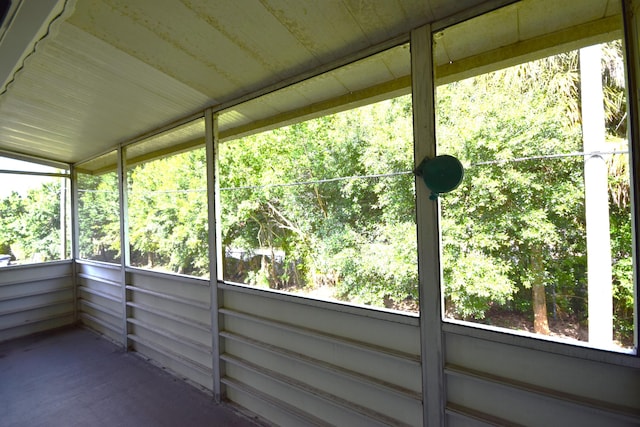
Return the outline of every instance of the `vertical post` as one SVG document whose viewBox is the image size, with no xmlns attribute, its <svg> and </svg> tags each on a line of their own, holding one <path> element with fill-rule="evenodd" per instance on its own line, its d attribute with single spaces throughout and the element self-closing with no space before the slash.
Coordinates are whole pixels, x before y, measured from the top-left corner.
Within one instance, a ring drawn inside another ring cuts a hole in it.
<svg viewBox="0 0 640 427">
<path fill-rule="evenodd" d="M 128 195 L 126 165 L 125 149 L 120 145 L 117 154 L 117 161 L 118 185 L 119 197 L 120 225 L 121 279 L 120 278 L 123 319 L 121 319 L 122 331 L 122 342 L 125 350 L 128 350 L 130 345 L 128 337 L 129 330 L 128 325 L 129 310 L 128 304 L 127 277 L 126 269 L 129 263 L 129 254 L 128 221 Z"/>
<path fill-rule="evenodd" d="M 581 81 L 583 144 L 585 154 L 584 167 L 587 256 L 589 343 L 603 346 L 611 346 L 613 339 L 613 312 L 612 271 L 608 191 L 608 170 L 604 157 L 597 152 L 605 151 L 605 119 L 603 97 L 600 44 L 580 49 L 580 71 Z"/>
<path fill-rule="evenodd" d="M 66 204 L 67 194 L 68 178 L 62 178 L 60 190 L 60 207 L 59 211 L 60 223 L 60 259 L 67 259 L 67 229 L 67 202 Z"/>
<path fill-rule="evenodd" d="M 442 327 L 442 299 L 441 292 L 439 210 L 438 201 L 429 200 L 429 192 L 423 183 L 416 179 L 416 205 L 420 317 L 421 351 L 423 393 L 423 424 L 430 426 L 440 426 L 445 424 L 445 387 L 443 373 Z M 412 91 L 413 99 L 414 159 L 416 167 L 425 157 L 433 157 L 436 153 L 434 88 L 431 25 L 426 25 L 411 32 Z"/>
<path fill-rule="evenodd" d="M 623 0 L 624 33 L 625 37 L 624 42 L 626 58 L 628 90 L 628 100 L 629 132 L 628 136 L 630 177 L 632 228 L 632 235 L 633 243 L 632 248 L 634 280 L 634 343 L 636 354 L 638 354 L 639 346 L 639 332 L 640 326 L 639 311 L 640 301 L 639 303 L 640 288 L 638 281 L 640 274 L 640 269 L 637 258 L 640 253 L 640 240 L 637 234 L 640 230 L 640 216 L 637 211 L 640 204 L 640 38 L 640 0 Z"/>
<path fill-rule="evenodd" d="M 77 274 L 78 274 L 76 261 L 79 257 L 79 211 L 78 200 L 79 202 L 79 193 L 77 172 L 76 168 L 72 165 L 70 170 L 71 200 L 71 210 L 70 214 L 71 230 L 71 245 L 72 273 L 73 277 L 72 281 L 73 289 L 73 305 L 74 323 L 79 321 L 78 312 L 78 285 Z"/>
<path fill-rule="evenodd" d="M 222 328 L 219 310 L 221 303 L 221 294 L 218 288 L 218 281 L 222 274 L 222 258 L 219 248 L 220 224 L 218 211 L 219 203 L 219 186 L 217 178 L 218 164 L 217 144 L 218 136 L 218 120 L 211 109 L 206 109 L 205 114 L 205 129 L 206 151 L 207 177 L 208 219 L 208 237 L 210 276 L 210 301 L 212 345 L 212 371 L 213 379 L 212 390 L 216 402 L 220 402 L 224 396 L 221 380 L 224 375 L 223 367 L 220 360 L 222 352 L 219 332 Z"/>
<path fill-rule="evenodd" d="M 70 174 L 71 178 L 71 213 L 70 211 L 71 219 L 71 256 L 74 261 L 80 257 L 79 248 L 80 229 L 79 222 L 79 198 L 78 175 L 76 168 L 71 166 Z"/>
</svg>

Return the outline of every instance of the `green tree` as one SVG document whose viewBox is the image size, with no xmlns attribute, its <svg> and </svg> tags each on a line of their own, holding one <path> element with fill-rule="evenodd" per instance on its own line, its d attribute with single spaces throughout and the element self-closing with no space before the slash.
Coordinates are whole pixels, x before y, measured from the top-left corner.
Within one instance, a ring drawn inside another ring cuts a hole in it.
<svg viewBox="0 0 640 427">
<path fill-rule="evenodd" d="M 555 280 L 547 273 L 558 269 L 564 258 L 573 256 L 571 247 L 580 251 L 584 245 L 580 238 L 584 225 L 575 219 L 582 217 L 582 187 L 579 163 L 571 159 L 544 159 L 549 154 L 579 151 L 581 142 L 579 129 L 570 114 L 571 102 L 557 102 L 560 95 L 574 93 L 573 87 L 557 76 L 561 72 L 568 75 L 574 72 L 575 54 L 527 64 L 438 87 L 438 146 L 440 152 L 453 154 L 469 165 L 465 181 L 459 190 L 443 198 L 443 238 L 447 310 L 454 316 L 482 318 L 493 305 L 504 305 L 526 289 L 531 293 L 526 308 L 543 305 L 543 314 L 536 325 L 540 332 L 547 332 L 544 286 Z M 459 272 L 459 261 L 467 268 L 462 278 Z M 514 158 L 527 160 L 512 162 Z"/>
<path fill-rule="evenodd" d="M 0 202 L 0 253 L 12 255 L 12 259 L 16 260 L 16 254 L 12 251 L 12 246 L 19 242 L 24 238 L 20 224 L 20 218 L 26 213 L 24 202 L 19 193 L 13 191 Z"/>
<path fill-rule="evenodd" d="M 341 113 L 322 117 L 222 144 L 220 148 L 220 164 L 223 243 L 226 250 L 225 278 L 282 289 L 314 288 L 325 285 L 332 286 L 336 295 L 346 300 L 381 306 L 417 296 L 417 282 L 413 178 L 409 171 L 412 167 L 412 138 L 410 97 L 403 97 Z M 231 253 L 240 249 L 251 261 L 234 259 Z M 284 254 L 282 266 L 277 263 L 278 254 Z"/>
<path fill-rule="evenodd" d="M 203 148 L 150 161 L 135 166 L 128 172 L 128 202 L 129 224 L 132 264 L 138 266 L 161 269 L 189 275 L 204 276 L 208 275 L 208 238 L 205 152 Z"/>
<path fill-rule="evenodd" d="M 120 225 L 119 198 L 117 176 L 115 172 L 110 172 L 99 175 L 78 174 L 78 180 L 79 196 L 78 200 L 79 242 L 79 248 L 80 258 L 92 259 L 109 262 L 119 262 L 121 257 L 120 248 Z"/>
<path fill-rule="evenodd" d="M 66 219 L 60 217 L 61 189 L 60 181 L 49 181 L 43 183 L 41 187 L 29 189 L 25 196 L 15 191 L 1 201 L 0 206 L 1 215 L 0 224 L 0 241 L 3 251 L 7 250 L 16 262 L 41 262 L 60 259 L 69 255 L 61 253 L 62 242 L 61 229 L 61 222 Z"/>
<path fill-rule="evenodd" d="M 48 182 L 43 184 L 41 188 L 29 190 L 25 202 L 25 208 L 28 214 L 22 215 L 23 239 L 23 246 L 26 252 L 32 257 L 36 256 L 43 261 L 61 259 L 61 239 L 60 231 L 61 227 L 61 221 L 65 221 L 65 218 L 61 218 L 60 205 L 60 197 L 61 187 L 60 182 Z"/>
<path fill-rule="evenodd" d="M 446 307 L 448 314 L 453 317 L 479 320 L 495 309 L 528 313 L 532 316 L 536 332 L 547 333 L 547 294 L 554 296 L 554 312 L 580 321 L 585 318 L 586 258 L 582 157 L 563 157 L 562 153 L 582 152 L 579 100 L 577 51 L 559 55 L 438 87 L 437 92 L 437 132 L 439 152 L 457 155 L 467 166 L 465 180 L 458 190 L 442 198 L 442 218 Z M 630 308 L 630 252 L 629 209 L 619 204 L 628 197 L 628 174 L 620 156 L 615 156 L 619 164 L 610 161 L 612 238 L 614 257 L 614 281 L 619 317 L 630 317 L 621 307 Z M 616 75 L 616 66 L 605 67 L 605 102 L 608 132 L 614 139 L 624 133 L 624 89 Z M 618 43 L 604 46 L 608 63 L 622 61 Z M 622 324 L 618 318 L 616 329 Z"/>
</svg>

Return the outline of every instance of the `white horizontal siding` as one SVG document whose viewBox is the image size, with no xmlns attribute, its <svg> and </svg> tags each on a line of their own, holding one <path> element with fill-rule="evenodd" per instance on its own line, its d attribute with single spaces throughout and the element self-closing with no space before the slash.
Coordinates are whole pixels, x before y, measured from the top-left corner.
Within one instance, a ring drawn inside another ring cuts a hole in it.
<svg viewBox="0 0 640 427">
<path fill-rule="evenodd" d="M 137 269 L 127 269 L 127 324 L 130 347 L 156 363 L 169 369 L 182 378 L 209 390 L 213 390 L 213 367 L 209 282 L 206 280 Z"/>
<path fill-rule="evenodd" d="M 11 339 L 70 324 L 74 322 L 73 271 L 71 260 L 51 263 L 35 264 L 20 266 L 12 266 L 0 268 L 0 341 Z"/>
<path fill-rule="evenodd" d="M 123 345 L 122 322 L 123 316 L 122 293 L 122 287 L 120 283 L 120 269 L 119 265 L 103 263 L 78 261 L 76 265 L 77 277 L 77 299 L 78 319 L 85 325 L 108 337 L 112 340 Z"/>
<path fill-rule="evenodd" d="M 237 403 L 271 420 L 279 420 L 280 425 L 300 425 L 300 417 L 312 423 L 319 418 L 332 425 L 422 425 L 421 371 L 419 353 L 419 332 L 416 318 L 396 313 L 384 312 L 251 289 L 238 286 L 222 285 L 221 336 L 227 397 L 240 399 Z"/>
<path fill-rule="evenodd" d="M 611 426 L 640 424 L 640 369 L 600 362 L 512 345 L 466 335 L 463 328 L 455 328 L 457 333 L 445 332 L 445 351 L 446 357 L 445 372 L 448 410 L 453 425 L 466 425 L 470 419 L 525 425 L 552 425 Z"/>
<path fill-rule="evenodd" d="M 222 380 L 226 399 L 277 425 L 422 425 L 422 401 L 418 319 L 411 316 L 314 300 L 239 286 L 221 285 L 221 309 Z M 503 334 L 446 324 L 443 342 L 445 359 L 446 423 L 451 426 L 502 425 L 640 425 L 640 369 L 633 356 L 618 355 L 627 365 L 580 357 L 584 349 L 574 349 L 568 354 L 546 348 L 551 344 L 521 337 L 507 341 Z M 204 280 L 129 269 L 127 276 L 129 341 L 131 349 L 203 389 L 212 390 L 213 384 L 209 284 Z M 71 323 L 73 319 L 72 265 L 66 262 L 0 270 L 0 328 L 3 340 Z M 77 264 L 79 318 L 84 324 L 117 341 L 121 339 L 122 308 L 119 266 L 85 262 Z"/>
</svg>

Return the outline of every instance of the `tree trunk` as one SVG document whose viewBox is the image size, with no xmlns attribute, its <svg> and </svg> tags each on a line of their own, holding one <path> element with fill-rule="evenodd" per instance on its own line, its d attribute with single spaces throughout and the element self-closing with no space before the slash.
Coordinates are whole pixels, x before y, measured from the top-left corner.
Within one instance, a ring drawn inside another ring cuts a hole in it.
<svg viewBox="0 0 640 427">
<path fill-rule="evenodd" d="M 531 263 L 531 272 L 533 277 L 532 290 L 532 303 L 534 315 L 534 332 L 539 334 L 548 335 L 550 333 L 549 329 L 547 313 L 545 288 L 544 279 L 544 267 L 541 248 L 540 246 L 535 246 L 532 248 Z"/>
</svg>

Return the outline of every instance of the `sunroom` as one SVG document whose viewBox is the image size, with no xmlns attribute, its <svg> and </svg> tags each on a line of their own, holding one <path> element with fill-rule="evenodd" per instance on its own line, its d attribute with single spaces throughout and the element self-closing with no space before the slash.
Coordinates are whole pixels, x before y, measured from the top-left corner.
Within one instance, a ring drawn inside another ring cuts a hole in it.
<svg viewBox="0 0 640 427">
<path fill-rule="evenodd" d="M 201 393 L 266 425 L 412 426 L 433 425 L 640 425 L 640 359 L 638 354 L 637 215 L 639 140 L 640 0 L 535 0 L 223 1 L 15 0 L 2 2 L 0 36 L 0 356 L 22 339 L 83 331 L 167 371 Z M 0 386 L 10 425 L 25 425 L 7 386 Z M 11 369 L 0 357 L 0 378 Z"/>
</svg>

